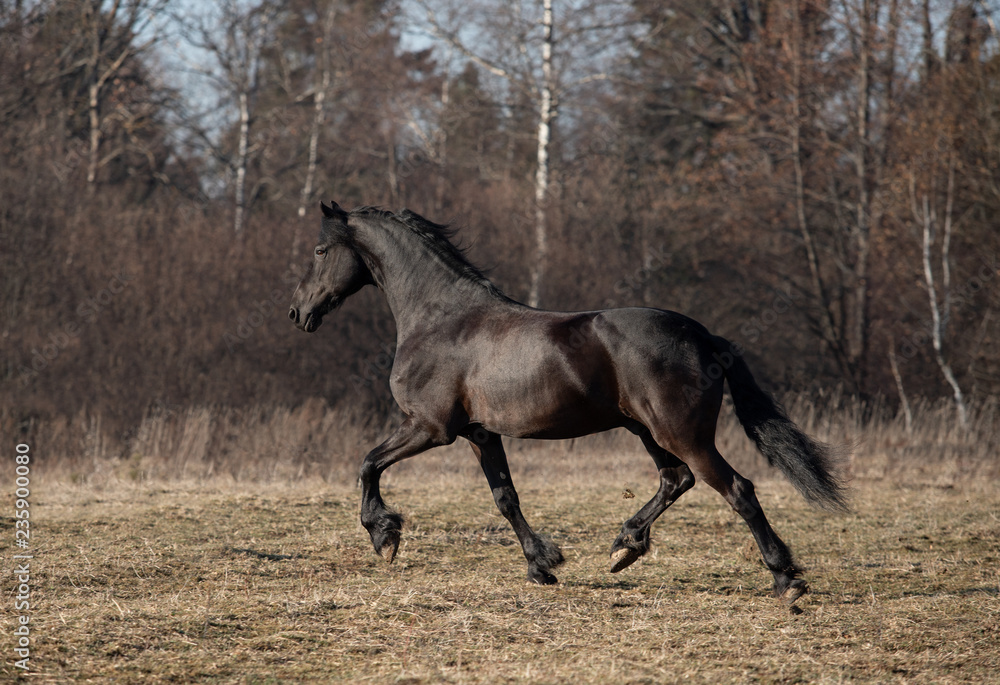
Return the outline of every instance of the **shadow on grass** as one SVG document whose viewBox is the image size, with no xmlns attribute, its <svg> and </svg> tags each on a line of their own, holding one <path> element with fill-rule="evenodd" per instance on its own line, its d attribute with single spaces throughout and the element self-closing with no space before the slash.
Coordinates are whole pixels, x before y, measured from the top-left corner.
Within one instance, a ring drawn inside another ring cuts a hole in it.
<svg viewBox="0 0 1000 685">
<path fill-rule="evenodd" d="M 627 580 L 585 581 L 561 580 L 562 584 L 568 587 L 576 587 L 597 590 L 632 590 L 643 586 L 641 582 Z"/>
<path fill-rule="evenodd" d="M 293 555 L 275 554 L 268 553 L 248 548 L 242 548 L 228 547 L 223 550 L 229 554 L 250 556 L 258 559 L 270 561 L 282 561 L 296 559 L 303 559 L 305 555 L 297 554 Z"/>
</svg>

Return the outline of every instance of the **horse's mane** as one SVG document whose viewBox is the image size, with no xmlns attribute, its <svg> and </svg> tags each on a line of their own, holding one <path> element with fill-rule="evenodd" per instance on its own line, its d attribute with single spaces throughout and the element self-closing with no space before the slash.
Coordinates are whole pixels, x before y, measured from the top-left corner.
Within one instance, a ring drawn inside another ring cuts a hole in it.
<svg viewBox="0 0 1000 685">
<path fill-rule="evenodd" d="M 391 226 L 401 225 L 421 239 L 445 265 L 461 278 L 487 288 L 494 296 L 506 297 L 488 278 L 481 270 L 470 262 L 464 249 L 453 242 L 457 230 L 447 225 L 435 223 L 408 209 L 404 209 L 396 213 L 377 207 L 365 206 L 352 211 L 350 214 L 376 218 Z"/>
</svg>

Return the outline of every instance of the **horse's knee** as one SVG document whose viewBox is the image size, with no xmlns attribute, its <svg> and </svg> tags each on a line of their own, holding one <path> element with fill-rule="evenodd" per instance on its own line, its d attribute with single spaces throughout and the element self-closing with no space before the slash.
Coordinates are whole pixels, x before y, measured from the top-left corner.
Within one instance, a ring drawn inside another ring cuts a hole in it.
<svg viewBox="0 0 1000 685">
<path fill-rule="evenodd" d="M 673 481 L 674 489 L 674 500 L 685 492 L 689 490 L 695 485 L 696 481 L 695 477 L 690 468 L 685 465 L 681 468 L 676 469 Z"/>
<path fill-rule="evenodd" d="M 378 478 L 380 474 L 374 461 L 366 458 L 363 462 L 359 470 L 358 482 L 363 486 L 368 485 Z"/>
</svg>

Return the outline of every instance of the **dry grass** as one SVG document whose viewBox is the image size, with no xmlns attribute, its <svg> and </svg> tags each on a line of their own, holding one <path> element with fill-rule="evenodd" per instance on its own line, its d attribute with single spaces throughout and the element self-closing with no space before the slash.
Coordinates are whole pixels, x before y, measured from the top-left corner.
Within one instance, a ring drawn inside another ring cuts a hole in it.
<svg viewBox="0 0 1000 685">
<path fill-rule="evenodd" d="M 654 525 L 654 551 L 632 568 L 614 577 L 606 572 L 607 551 L 621 523 L 653 492 L 652 473 L 640 459 L 569 445 L 515 449 L 512 459 L 527 518 L 561 545 L 568 559 L 556 588 L 528 586 L 521 551 L 465 450 L 452 450 L 386 473 L 384 493 L 408 516 L 399 558 L 391 567 L 375 557 L 357 519 L 358 493 L 352 486 L 308 478 L 247 484 L 225 473 L 208 480 L 152 481 L 110 471 L 86 484 L 45 479 L 35 491 L 34 679 L 40 682 L 285 682 L 341 680 L 379 682 L 927 682 L 997 682 L 1000 671 L 1000 512 L 997 482 L 958 477 L 947 463 L 903 479 L 873 471 L 899 471 L 885 454 L 860 449 L 855 461 L 876 464 L 856 486 L 853 514 L 833 517 L 812 512 L 783 481 L 758 481 L 763 508 L 809 569 L 813 592 L 799 602 L 805 613 L 794 615 L 768 596 L 769 575 L 759 562 L 749 534 L 716 494 L 699 485 Z M 10 616 L 4 616 L 2 633 L 11 634 Z M 13 676 L 9 656 L 0 673 Z"/>
<path fill-rule="evenodd" d="M 84 413 L 35 425 L 22 439 L 46 459 L 34 465 L 46 478 L 97 487 L 117 487 L 118 482 L 153 483 L 162 481 L 219 479 L 237 483 L 299 482 L 319 479 L 331 484 L 353 485 L 362 455 L 388 433 L 394 419 L 381 419 L 360 407 L 329 408 L 320 400 L 311 400 L 297 407 L 255 407 L 239 410 L 205 407 L 151 411 L 137 427 L 122 434 L 109 431 L 102 417 Z M 900 478 L 939 485 L 1000 477 L 1000 406 L 993 399 L 971 406 L 969 427 L 958 426 L 953 405 L 947 401 L 917 404 L 913 430 L 881 404 L 867 405 L 835 395 L 818 400 L 794 396 L 785 399 L 790 415 L 809 433 L 833 443 L 858 447 L 846 468 L 855 478 Z M 594 477 L 607 473 L 622 475 L 623 469 L 638 477 L 648 473 L 648 459 L 638 440 L 623 430 L 545 446 L 545 454 L 560 457 L 524 461 L 529 473 L 561 478 L 578 469 Z M 717 441 L 721 451 L 741 473 L 753 479 L 771 474 L 735 419 L 731 408 L 722 409 Z M 414 464 L 404 463 L 393 470 L 478 474 L 467 447 L 459 445 L 422 456 Z M 533 442 L 507 441 L 508 453 L 513 455 L 538 449 Z M 13 434 L 15 428 L 0 421 L 0 428 Z M 0 478 L 12 465 L 0 463 Z"/>
<path fill-rule="evenodd" d="M 770 580 L 745 527 L 715 493 L 700 485 L 686 495 L 654 526 L 654 551 L 621 575 L 607 574 L 607 552 L 620 526 L 654 491 L 654 470 L 634 439 L 612 434 L 566 443 L 511 443 L 513 473 L 528 520 L 562 546 L 567 558 L 558 587 L 529 587 L 517 541 L 496 507 L 467 447 L 456 445 L 395 466 L 384 476 L 384 494 L 408 517 L 399 557 L 391 567 L 375 556 L 357 518 L 356 461 L 374 431 L 319 405 L 284 411 L 234 413 L 201 409 L 150 416 L 127 441 L 128 451 L 103 453 L 98 421 L 80 433 L 78 453 L 49 457 L 33 444 L 33 678 L 39 682 L 281 682 L 342 680 L 380 682 L 1000 682 L 1000 519 L 995 404 L 981 405 L 969 433 L 952 426 L 949 405 L 921 407 L 917 429 L 907 434 L 899 420 L 850 406 L 829 414 L 794 399 L 789 408 L 806 428 L 822 437 L 858 444 L 848 468 L 855 487 L 852 514 L 834 517 L 815 512 L 765 467 L 727 411 L 720 426 L 719 447 L 756 482 L 765 512 L 808 569 L 813 592 L 799 602 L 804 613 L 795 615 L 768 596 Z M 3 546 L 13 541 L 10 493 L 0 515 Z M 8 578 L 12 549 L 4 548 L 0 573 Z M 0 617 L 2 635 L 11 635 L 13 614 Z M 15 676 L 9 650 L 0 673 Z M 323 450 L 349 457 L 321 460 Z"/>
</svg>

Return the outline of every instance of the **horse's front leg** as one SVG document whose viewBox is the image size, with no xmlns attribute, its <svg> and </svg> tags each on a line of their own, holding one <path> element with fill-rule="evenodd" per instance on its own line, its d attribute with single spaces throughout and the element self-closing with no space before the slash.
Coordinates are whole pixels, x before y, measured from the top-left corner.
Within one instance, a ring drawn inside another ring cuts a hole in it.
<svg viewBox="0 0 1000 685">
<path fill-rule="evenodd" d="M 382 472 L 392 464 L 447 442 L 435 437 L 435 433 L 407 418 L 393 434 L 365 457 L 360 472 L 360 481 L 362 489 L 361 522 L 368 531 L 375 551 L 391 564 L 398 549 L 403 519 L 400 514 L 387 508 L 380 494 L 379 482 Z"/>
<path fill-rule="evenodd" d="M 512 481 L 504 449 L 499 435 L 479 427 L 475 429 L 463 434 L 470 442 L 484 472 L 499 510 L 511 525 L 521 544 L 523 552 L 528 562 L 528 577 L 531 582 L 545 585 L 557 583 L 557 578 L 549 571 L 565 561 L 561 552 L 555 544 L 538 536 L 530 527 L 520 510 L 519 499 Z"/>
</svg>

